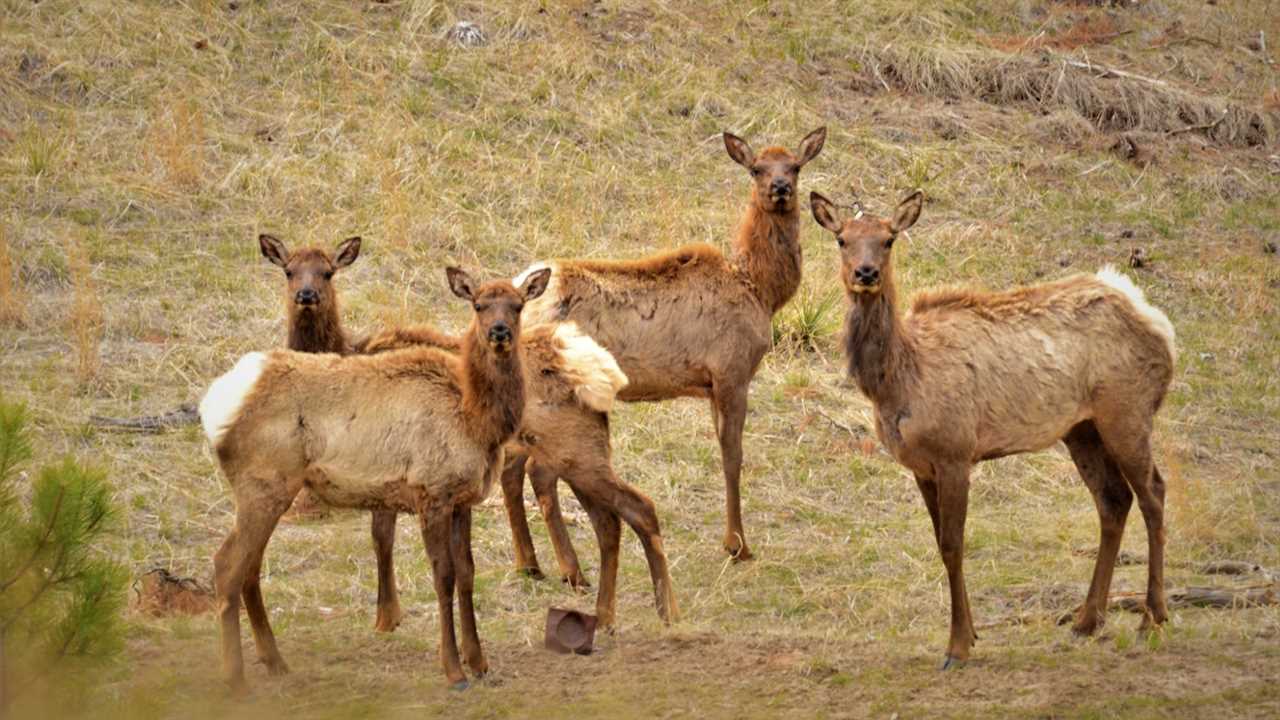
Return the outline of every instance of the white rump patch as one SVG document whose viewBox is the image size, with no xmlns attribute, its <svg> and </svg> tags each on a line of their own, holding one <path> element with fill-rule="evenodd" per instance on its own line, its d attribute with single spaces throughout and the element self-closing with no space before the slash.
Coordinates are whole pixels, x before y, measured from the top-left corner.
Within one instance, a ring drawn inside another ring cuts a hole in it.
<svg viewBox="0 0 1280 720">
<path fill-rule="evenodd" d="M 261 352 L 253 352 L 243 356 L 231 370 L 214 381 L 199 404 L 199 413 L 204 430 L 212 446 L 216 447 L 232 424 L 236 421 L 246 398 L 255 385 L 265 366 L 268 356 Z"/>
<path fill-rule="evenodd" d="M 589 336 L 581 332 L 574 322 L 558 324 L 554 333 L 558 346 L 558 351 L 564 366 L 564 374 L 575 386 L 575 393 L 579 401 L 586 407 L 601 412 L 609 412 L 619 391 L 627 385 L 628 380 L 610 353 Z"/>
<path fill-rule="evenodd" d="M 1096 276 L 1099 281 L 1120 292 L 1128 298 L 1137 314 L 1151 330 L 1165 340 L 1172 359 L 1176 363 L 1175 331 L 1170 321 L 1164 313 L 1147 302 L 1142 290 L 1136 286 L 1129 277 L 1119 272 L 1112 265 L 1107 265 L 1097 272 Z"/>
</svg>

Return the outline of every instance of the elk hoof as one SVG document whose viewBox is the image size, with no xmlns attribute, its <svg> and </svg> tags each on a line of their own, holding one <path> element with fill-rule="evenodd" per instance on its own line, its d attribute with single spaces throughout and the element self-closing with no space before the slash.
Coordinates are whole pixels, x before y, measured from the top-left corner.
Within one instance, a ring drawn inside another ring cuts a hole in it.
<svg viewBox="0 0 1280 720">
<path fill-rule="evenodd" d="M 453 683 L 449 687 L 450 691 L 459 692 L 467 690 L 470 686 L 469 680 L 463 679 Z"/>
<path fill-rule="evenodd" d="M 534 580 L 540 581 L 546 579 L 545 575 L 538 566 L 534 566 L 530 567 L 518 568 L 516 572 Z"/>
<path fill-rule="evenodd" d="M 290 669 L 282 657 L 278 656 L 274 658 L 267 658 L 262 660 L 270 676 L 282 676 L 290 673 Z"/>
<path fill-rule="evenodd" d="M 939 668 L 939 670 L 943 672 L 960 669 L 965 665 L 967 661 L 963 659 L 955 657 L 951 655 L 947 655 Z"/>
</svg>

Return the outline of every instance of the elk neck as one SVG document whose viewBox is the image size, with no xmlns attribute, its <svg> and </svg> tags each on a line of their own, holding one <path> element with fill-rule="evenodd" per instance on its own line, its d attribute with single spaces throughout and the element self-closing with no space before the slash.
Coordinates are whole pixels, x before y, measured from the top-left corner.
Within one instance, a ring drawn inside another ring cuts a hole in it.
<svg viewBox="0 0 1280 720">
<path fill-rule="evenodd" d="M 525 397 L 519 343 L 515 342 L 510 352 L 500 355 L 482 338 L 474 325 L 464 338 L 461 353 L 462 404 L 469 433 L 478 443 L 492 449 L 502 444 L 515 433 L 521 421 Z"/>
<path fill-rule="evenodd" d="M 336 353 L 345 354 L 348 350 L 347 338 L 340 322 L 336 300 L 307 310 L 301 309 L 291 302 L 288 303 L 289 328 L 287 348 L 291 350 L 312 353 Z"/>
<path fill-rule="evenodd" d="M 786 304 L 796 292 L 801 280 L 802 253 L 799 241 L 799 219 L 798 204 L 793 204 L 788 211 L 770 212 L 763 209 L 754 194 L 744 216 L 735 245 L 735 263 L 753 285 L 755 293 L 763 305 L 773 314 Z"/>
<path fill-rule="evenodd" d="M 902 383 L 914 365 L 912 352 L 896 307 L 896 289 L 890 268 L 886 267 L 879 292 L 869 296 L 850 292 L 850 307 L 846 317 L 845 338 L 848 372 L 862 391 L 876 406 L 901 400 Z"/>
</svg>

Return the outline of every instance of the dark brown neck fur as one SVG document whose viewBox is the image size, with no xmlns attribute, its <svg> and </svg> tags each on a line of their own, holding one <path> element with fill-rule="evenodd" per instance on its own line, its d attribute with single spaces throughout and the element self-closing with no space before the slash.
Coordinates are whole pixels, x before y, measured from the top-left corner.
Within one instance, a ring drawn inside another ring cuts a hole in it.
<svg viewBox="0 0 1280 720">
<path fill-rule="evenodd" d="M 799 242 L 799 213 L 796 205 L 783 212 L 769 212 L 762 208 L 753 191 L 752 199 L 746 211 L 735 245 L 735 262 L 751 282 L 759 299 L 774 314 L 788 302 L 795 293 L 801 281 L 802 252 Z"/>
<path fill-rule="evenodd" d="M 301 352 L 316 353 L 332 353 L 347 354 L 349 351 L 347 339 L 340 320 L 336 300 L 326 307 L 318 306 L 308 311 L 303 311 L 291 302 L 288 303 L 289 328 L 287 349 Z"/>
<path fill-rule="evenodd" d="M 901 400 L 902 384 L 914 367 L 912 352 L 896 309 L 896 288 L 893 281 L 891 268 L 886 267 L 882 279 L 880 292 L 870 297 L 864 294 L 851 294 L 851 304 L 846 318 L 845 339 L 849 375 L 856 380 L 862 392 L 877 406 Z"/>
<path fill-rule="evenodd" d="M 460 354 L 462 381 L 462 403 L 466 426 L 471 437 L 480 444 L 492 449 L 504 443 L 514 434 L 520 423 L 524 406 L 524 386 L 518 342 L 514 343 L 512 351 L 505 355 L 497 355 L 483 338 L 479 337 L 479 331 L 474 323 L 464 338 Z"/>
</svg>

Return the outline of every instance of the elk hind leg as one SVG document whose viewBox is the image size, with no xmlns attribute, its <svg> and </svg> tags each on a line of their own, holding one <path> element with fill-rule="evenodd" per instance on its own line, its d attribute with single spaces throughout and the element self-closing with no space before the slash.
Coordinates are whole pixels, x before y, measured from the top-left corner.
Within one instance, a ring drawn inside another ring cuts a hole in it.
<svg viewBox="0 0 1280 720">
<path fill-rule="evenodd" d="M 589 588 L 590 584 L 582 572 L 579 560 L 573 547 L 560 507 L 556 485 L 559 474 L 553 469 L 542 463 L 531 462 L 528 467 L 529 477 L 546 523 L 563 580 L 575 589 Z"/>
<path fill-rule="evenodd" d="M 1084 636 L 1092 635 L 1105 624 L 1111 582 L 1133 496 L 1118 467 L 1108 454 L 1093 422 L 1085 421 L 1074 427 L 1064 439 L 1076 467 L 1094 499 L 1100 522 L 1100 542 L 1091 583 L 1084 603 L 1073 627 L 1073 633 Z"/>
</svg>

